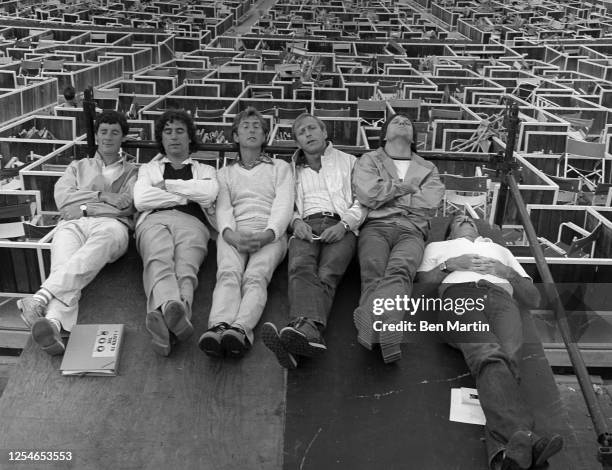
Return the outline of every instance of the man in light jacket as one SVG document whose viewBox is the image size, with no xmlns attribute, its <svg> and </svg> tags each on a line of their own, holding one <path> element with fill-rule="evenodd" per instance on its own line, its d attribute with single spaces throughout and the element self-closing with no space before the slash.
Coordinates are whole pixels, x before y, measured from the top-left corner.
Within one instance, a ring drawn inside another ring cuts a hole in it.
<svg viewBox="0 0 612 470">
<path fill-rule="evenodd" d="M 83 288 L 89 284 L 106 264 L 115 261 L 124 254 L 128 246 L 129 230 L 133 228 L 133 215 L 132 192 L 137 173 L 137 167 L 121 158 L 120 149 L 129 129 L 125 116 L 115 111 L 104 111 L 95 122 L 95 134 L 98 147 L 94 157 L 73 161 L 55 185 L 54 197 L 62 218 L 53 237 L 51 252 L 51 272 L 38 291 L 32 296 L 21 299 L 17 302 L 22 318 L 31 329 L 34 342 L 50 355 L 63 354 L 65 348 L 60 334 L 61 330 L 71 331 L 77 320 L 79 299 Z"/>
<path fill-rule="evenodd" d="M 296 118 L 292 128 L 294 138 L 299 148 L 293 156 L 293 167 L 296 183 L 295 198 L 296 202 L 292 223 L 293 235 L 290 240 L 288 250 L 290 323 L 279 331 L 273 323 L 264 323 L 262 330 L 262 337 L 265 344 L 275 355 L 282 366 L 291 369 L 297 367 L 297 356 L 315 357 L 326 351 L 326 346 L 322 336 L 329 316 L 336 289 L 355 252 L 358 229 L 365 217 L 367 211 L 353 196 L 351 185 L 351 175 L 356 160 L 354 156 L 337 150 L 327 139 L 326 126 L 321 120 L 305 112 Z"/>
<path fill-rule="evenodd" d="M 146 327 L 152 336 L 152 345 L 155 352 L 163 356 L 170 355 L 172 334 L 181 342 L 193 334 L 191 320 L 193 296 L 198 283 L 198 271 L 207 253 L 207 246 L 210 236 L 210 218 L 214 216 L 214 204 L 218 191 L 215 167 L 193 160 L 190 156 L 197 142 L 196 130 L 191 116 L 182 110 L 168 110 L 160 117 L 155 126 L 155 137 L 161 152 L 151 161 L 140 168 L 134 191 L 134 204 L 140 212 L 136 226 L 136 236 L 137 246 L 143 260 L 143 283 L 147 299 Z"/>
<path fill-rule="evenodd" d="M 442 201 L 444 186 L 440 180 L 436 166 L 416 154 L 416 137 L 413 125 L 409 118 L 401 113 L 388 118 L 381 129 L 381 147 L 362 156 L 357 162 L 353 175 L 353 184 L 356 197 L 369 211 L 360 235 L 358 250 L 362 281 L 360 302 L 354 313 L 354 319 L 358 332 L 358 342 L 370 350 L 379 341 L 384 362 L 389 363 L 401 359 L 401 348 L 402 334 L 393 327 L 404 319 L 404 311 L 397 305 L 387 310 L 380 319 L 384 324 L 383 332 L 374 329 L 374 302 L 378 299 L 394 299 L 398 296 L 411 295 L 414 276 L 421 261 L 430 221 Z"/>
</svg>

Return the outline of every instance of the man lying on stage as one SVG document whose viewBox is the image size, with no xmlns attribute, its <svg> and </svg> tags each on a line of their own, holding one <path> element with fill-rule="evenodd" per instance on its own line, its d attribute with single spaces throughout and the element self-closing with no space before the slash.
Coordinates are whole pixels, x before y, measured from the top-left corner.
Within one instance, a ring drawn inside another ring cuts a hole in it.
<svg viewBox="0 0 612 470">
<path fill-rule="evenodd" d="M 215 167 L 191 159 L 190 153 L 194 151 L 197 142 L 195 125 L 190 115 L 182 110 L 168 110 L 156 121 L 155 136 L 161 153 L 140 168 L 137 181 L 134 188 L 134 204 L 140 212 L 136 226 L 136 238 L 138 250 L 143 260 L 143 283 L 147 299 L 146 327 L 152 336 L 152 345 L 155 352 L 163 356 L 170 355 L 172 340 L 184 341 L 192 335 L 194 330 L 191 321 L 193 296 L 198 283 L 198 271 L 207 253 L 207 247 L 210 236 L 208 217 L 214 218 L 213 207 L 218 191 Z"/>
<path fill-rule="evenodd" d="M 43 350 L 52 355 L 63 354 L 65 348 L 60 335 L 62 328 L 69 332 L 76 323 L 81 292 L 107 263 L 113 262 L 124 254 L 128 246 L 128 231 L 133 228 L 133 214 L 132 193 L 137 174 L 137 168 L 120 157 L 119 150 L 129 130 L 126 117 L 115 111 L 106 111 L 97 118 L 94 129 L 98 146 L 94 157 L 73 161 L 55 185 L 54 197 L 62 218 L 53 237 L 51 251 L 51 271 L 49 276 L 34 295 L 17 301 L 22 318 L 31 329 L 33 339 Z"/>
<path fill-rule="evenodd" d="M 533 433 L 534 420 L 522 398 L 519 388 L 519 366 L 523 327 L 519 306 L 534 307 L 539 304 L 540 294 L 522 267 L 507 248 L 480 236 L 475 221 L 468 216 L 460 215 L 454 218 L 450 226 L 450 234 L 445 241 L 431 243 L 426 247 L 418 275 L 419 282 L 439 285 L 440 298 L 463 302 L 472 298 L 476 307 L 461 314 L 443 310 L 438 313 L 438 322 L 457 321 L 467 324 L 486 324 L 489 328 L 479 328 L 474 331 L 460 332 L 443 329 L 444 340 L 461 351 L 476 382 L 480 400 L 486 419 L 485 432 L 490 468 L 506 470 L 526 469 L 544 464 L 550 457 L 562 449 L 563 443 L 561 436 L 541 437 Z"/>
<path fill-rule="evenodd" d="M 237 115 L 232 126 L 233 139 L 239 148 L 237 160 L 218 171 L 219 193 L 216 206 L 217 224 L 219 235 L 217 242 L 217 277 L 208 324 L 209 328 L 200 338 L 199 347 L 208 355 L 216 357 L 226 356 L 240 358 L 250 349 L 254 339 L 253 331 L 261 316 L 267 300 L 267 288 L 275 269 L 285 256 L 287 248 L 286 230 L 293 212 L 294 196 L 294 185 L 290 165 L 285 161 L 271 158 L 263 151 L 268 134 L 268 125 L 266 120 L 255 108 L 249 107 Z"/>
<path fill-rule="evenodd" d="M 332 143 L 327 141 L 326 125 L 319 119 L 305 112 L 293 122 L 292 133 L 299 148 L 293 156 L 294 172 L 296 180 L 296 202 L 292 225 L 293 233 L 288 245 L 288 290 L 290 306 L 288 325 L 279 332 L 273 323 L 264 323 L 262 330 L 262 338 L 267 347 L 274 352 L 280 364 L 289 369 L 297 367 L 297 356 L 314 357 L 326 351 L 326 346 L 322 336 L 329 316 L 336 289 L 354 255 L 357 231 L 365 216 L 367 210 L 352 196 L 351 177 L 356 158 L 333 147 Z"/>
</svg>

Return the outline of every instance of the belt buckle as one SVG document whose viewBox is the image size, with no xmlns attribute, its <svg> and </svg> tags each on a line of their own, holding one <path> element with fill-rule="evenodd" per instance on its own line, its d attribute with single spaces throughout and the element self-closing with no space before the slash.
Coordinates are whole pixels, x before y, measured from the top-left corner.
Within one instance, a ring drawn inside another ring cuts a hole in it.
<svg viewBox="0 0 612 470">
<path fill-rule="evenodd" d="M 333 212 L 323 211 L 322 210 L 321 214 L 326 217 L 334 217 L 335 214 Z"/>
</svg>

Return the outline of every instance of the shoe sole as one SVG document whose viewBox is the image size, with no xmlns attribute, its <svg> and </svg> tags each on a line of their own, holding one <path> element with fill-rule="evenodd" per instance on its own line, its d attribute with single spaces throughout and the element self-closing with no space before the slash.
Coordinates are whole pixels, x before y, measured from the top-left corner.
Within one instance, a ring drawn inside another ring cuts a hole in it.
<svg viewBox="0 0 612 470">
<path fill-rule="evenodd" d="M 224 352 L 226 357 L 235 358 L 242 358 L 249 349 L 246 345 L 241 342 L 236 336 L 224 334 L 221 339 L 221 347 Z"/>
<path fill-rule="evenodd" d="M 169 355 L 171 351 L 170 338 L 170 333 L 162 315 L 158 310 L 154 312 L 148 312 L 146 318 L 146 328 L 152 336 L 151 344 L 153 349 L 157 354 L 165 357 Z"/>
<path fill-rule="evenodd" d="M 402 355 L 401 350 L 401 343 L 403 339 L 403 332 L 398 332 L 384 331 L 380 333 L 380 343 L 381 351 L 384 363 L 388 364 L 400 360 Z"/>
<path fill-rule="evenodd" d="M 530 469 L 532 462 L 532 439 L 530 434 L 525 431 L 516 431 L 511 437 L 506 447 L 506 452 L 505 454 L 506 458 L 512 460 L 521 469 Z"/>
<path fill-rule="evenodd" d="M 326 346 L 322 344 L 308 342 L 306 337 L 293 329 L 289 328 L 282 328 L 279 337 L 283 347 L 291 354 L 309 357 L 321 357 L 327 350 Z"/>
<path fill-rule="evenodd" d="M 60 337 L 58 340 L 57 334 L 50 321 L 46 320 L 47 321 L 38 321 L 33 325 L 31 334 L 34 342 L 46 353 L 53 356 L 63 354 L 65 351 L 65 346 Z"/>
<path fill-rule="evenodd" d="M 297 360 L 293 356 L 284 346 L 278 333 L 278 331 L 274 325 L 270 323 L 265 323 L 262 327 L 261 334 L 264 345 L 272 352 L 273 352 L 279 363 L 283 367 L 287 369 L 293 369 L 297 368 Z"/>
<path fill-rule="evenodd" d="M 179 341 L 184 341 L 193 335 L 194 331 L 193 326 L 187 317 L 187 313 L 185 307 L 179 302 L 174 301 L 169 303 L 163 314 L 168 328 L 175 335 Z"/>
<path fill-rule="evenodd" d="M 27 327 L 31 329 L 36 321 L 37 320 L 45 317 L 39 316 L 37 316 L 36 320 L 33 322 L 28 321 L 25 316 L 24 313 L 25 308 L 23 304 L 23 301 L 24 300 L 20 299 L 16 301 L 17 306 L 21 313 L 20 312 L 20 317 Z"/>
<path fill-rule="evenodd" d="M 533 465 L 538 466 L 543 465 L 548 459 L 562 450 L 563 446 L 563 438 L 559 435 L 554 435 L 550 440 L 548 444 L 541 450 L 537 456 L 534 456 Z"/>
<path fill-rule="evenodd" d="M 359 309 L 354 312 L 353 318 L 355 326 L 358 332 L 357 340 L 362 346 L 371 351 L 376 343 L 378 342 L 378 333 L 373 328 L 372 315 Z"/>
<path fill-rule="evenodd" d="M 198 342 L 198 346 L 203 352 L 209 356 L 217 358 L 222 358 L 224 355 L 222 346 L 220 341 L 210 335 L 206 336 L 202 335 Z"/>
</svg>

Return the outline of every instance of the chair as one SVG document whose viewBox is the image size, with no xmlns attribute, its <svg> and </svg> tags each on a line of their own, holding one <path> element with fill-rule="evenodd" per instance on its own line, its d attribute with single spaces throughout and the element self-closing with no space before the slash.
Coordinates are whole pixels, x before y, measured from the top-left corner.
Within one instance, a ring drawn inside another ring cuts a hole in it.
<svg viewBox="0 0 612 470">
<path fill-rule="evenodd" d="M 569 204 L 574 205 L 577 203 L 577 199 L 581 189 L 581 178 L 570 178 L 558 177 L 550 175 L 545 175 L 549 178 L 556 184 L 558 185 L 559 189 L 556 204 Z"/>
<path fill-rule="evenodd" d="M 90 32 L 90 42 L 95 43 L 102 43 L 106 44 L 107 42 L 107 33 L 96 33 L 92 32 L 91 34 Z"/>
<path fill-rule="evenodd" d="M 552 257 L 581 258 L 593 258 L 595 250 L 595 243 L 600 236 L 603 225 L 600 221 L 593 231 L 589 232 L 582 228 L 571 222 L 565 222 L 560 225 L 557 240 L 554 244 L 542 236 L 537 239 L 541 243 L 545 256 Z"/>
<path fill-rule="evenodd" d="M 119 88 L 103 89 L 98 89 L 94 88 L 93 94 L 93 98 L 99 108 L 104 109 L 118 110 L 119 96 Z"/>
<path fill-rule="evenodd" d="M 207 122 L 216 122 L 223 121 L 223 116 L 226 110 L 222 108 L 220 109 L 196 109 L 195 114 L 195 118 L 202 119 Z"/>
<path fill-rule="evenodd" d="M 358 99 L 357 104 L 357 116 L 367 123 L 369 125 L 377 127 L 385 120 L 387 107 L 385 101 L 381 100 L 374 100 Z"/>
<path fill-rule="evenodd" d="M 208 76 L 211 72 L 210 70 L 190 69 L 186 70 L 184 82 L 186 84 L 203 84 L 204 78 Z"/>
<path fill-rule="evenodd" d="M 465 177 L 457 175 L 442 174 L 440 177 L 445 185 L 446 189 L 443 199 L 443 216 L 462 210 L 468 205 L 485 220 L 487 218 L 488 196 L 487 177 Z"/>
<path fill-rule="evenodd" d="M 568 138 L 566 146 L 566 150 L 562 158 L 564 166 L 563 175 L 566 178 L 573 176 L 577 176 L 590 190 L 594 190 L 598 183 L 602 182 L 605 174 L 605 158 L 606 152 L 604 143 L 587 142 Z"/>
<path fill-rule="evenodd" d="M 41 71 L 41 62 L 39 61 L 26 60 L 22 60 L 21 64 L 19 68 L 19 75 L 24 76 L 29 76 L 33 77 L 35 76 L 39 76 Z"/>
<path fill-rule="evenodd" d="M 51 60 L 47 59 L 42 62 L 42 71 L 45 72 L 63 72 L 64 70 L 64 61 L 62 60 Z"/>
<path fill-rule="evenodd" d="M 314 109 L 313 115 L 317 117 L 350 117 L 350 108 L 341 108 L 337 109 Z"/>
<path fill-rule="evenodd" d="M 277 108 L 277 112 L 276 116 L 279 123 L 292 123 L 299 115 L 309 111 L 305 108 L 300 108 L 296 109 L 290 108 Z"/>
</svg>

